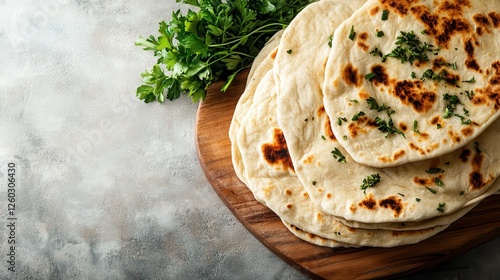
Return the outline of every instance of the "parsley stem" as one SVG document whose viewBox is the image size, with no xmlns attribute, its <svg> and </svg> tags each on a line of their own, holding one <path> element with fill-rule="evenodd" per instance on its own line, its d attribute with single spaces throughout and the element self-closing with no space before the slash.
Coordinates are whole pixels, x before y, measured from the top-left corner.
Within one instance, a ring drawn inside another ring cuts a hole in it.
<svg viewBox="0 0 500 280">
<path fill-rule="evenodd" d="M 285 28 L 286 26 L 285 24 L 279 23 L 271 23 L 266 25 L 262 26 L 243 36 L 239 36 L 234 37 L 232 38 L 236 38 L 231 41 L 219 44 L 216 44 L 208 45 L 208 47 L 213 48 L 226 47 L 226 46 L 234 44 L 239 45 L 239 42 L 241 42 L 241 39 L 247 37 L 247 38 L 257 33 L 266 33 L 268 32 L 279 31 L 275 29 L 265 29 L 267 28 L 275 26 L 280 26 L 281 28 Z"/>
</svg>

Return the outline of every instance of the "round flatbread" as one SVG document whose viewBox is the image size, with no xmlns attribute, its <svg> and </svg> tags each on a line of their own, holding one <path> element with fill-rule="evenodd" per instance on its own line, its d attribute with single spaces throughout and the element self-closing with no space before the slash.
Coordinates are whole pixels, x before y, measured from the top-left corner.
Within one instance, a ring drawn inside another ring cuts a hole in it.
<svg viewBox="0 0 500 280">
<path fill-rule="evenodd" d="M 283 34 L 273 68 L 278 85 L 278 95 L 277 108 L 279 126 L 283 133 L 294 167 L 294 171 L 309 194 L 312 201 L 325 212 L 348 221 L 353 225 L 366 223 L 379 226 L 385 223 L 422 223 L 426 220 L 449 215 L 465 208 L 474 204 L 498 190 L 498 185 L 492 186 L 500 171 L 500 147 L 494 142 L 499 136 L 500 122 L 495 122 L 472 142 L 454 152 L 435 158 L 388 168 L 377 168 L 357 163 L 343 147 L 344 136 L 339 137 L 332 132 L 333 127 L 347 127 L 349 120 L 340 118 L 330 119 L 323 104 L 324 97 L 321 89 L 324 79 L 322 71 L 329 54 L 335 52 L 335 44 L 330 48 L 327 43 L 331 30 L 319 29 L 314 26 L 329 26 L 338 19 L 334 16 L 319 16 L 310 10 L 304 10 L 302 16 L 296 19 Z M 335 7 L 342 4 L 335 1 L 323 1 L 320 5 L 331 5 Z M 376 153 L 376 149 L 385 147 L 366 148 L 366 153 Z M 359 122 L 369 122 L 369 117 L 359 116 Z M 351 100 L 345 107 L 362 105 Z M 396 150 L 395 154 L 405 155 L 404 150 Z M 322 11 L 333 11 L 335 8 L 323 8 Z M 348 20 L 361 15 L 357 13 Z M 398 136 L 392 134 L 391 139 Z"/>
<path fill-rule="evenodd" d="M 370 0 L 335 31 L 329 60 L 326 65 L 324 87 L 324 104 L 326 112 L 333 122 L 332 130 L 339 142 L 355 162 L 375 167 L 387 167 L 432 158 L 449 153 L 463 147 L 478 136 L 498 118 L 500 106 L 500 53 L 494 49 L 500 44 L 500 13 L 497 0 L 473 1 L 444 1 L 426 0 L 404 1 Z"/>
</svg>

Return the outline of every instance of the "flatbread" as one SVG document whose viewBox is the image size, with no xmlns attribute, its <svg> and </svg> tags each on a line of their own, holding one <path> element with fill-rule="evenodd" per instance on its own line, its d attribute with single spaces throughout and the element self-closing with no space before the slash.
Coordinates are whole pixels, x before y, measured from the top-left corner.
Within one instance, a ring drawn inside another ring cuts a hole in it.
<svg viewBox="0 0 500 280">
<path fill-rule="evenodd" d="M 310 10 L 304 10 L 283 34 L 273 68 L 278 86 L 277 112 L 279 126 L 283 132 L 296 174 L 314 203 L 326 213 L 350 221 L 349 225 L 364 224 L 374 224 L 378 226 L 385 223 L 422 223 L 426 220 L 449 215 L 476 203 L 493 192 L 498 191 L 498 185 L 491 187 L 500 172 L 500 147 L 494 142 L 500 135 L 500 122 L 496 122 L 472 142 L 454 152 L 435 158 L 383 169 L 367 166 L 356 162 L 343 147 L 343 143 L 332 131 L 334 127 L 347 127 L 346 123 L 338 126 L 336 118 L 331 121 L 325 110 L 321 88 L 324 80 L 321 70 L 330 53 L 335 53 L 334 44 L 331 50 L 327 43 L 330 32 L 313 26 L 330 26 L 338 19 L 334 16 L 320 16 Z M 363 181 L 380 175 L 380 183 L 362 190 Z M 321 5 L 341 5 L 337 2 L 323 1 Z M 357 11 L 349 20 L 360 15 Z M 333 11 L 330 7 L 322 11 Z M 345 157 L 343 162 L 341 156 Z"/>
<path fill-rule="evenodd" d="M 312 234 L 301 229 L 296 226 L 289 223 L 283 220 L 282 221 L 283 223 L 288 230 L 293 234 L 300 239 L 313 244 L 320 246 L 333 248 L 344 247 L 360 247 L 362 246 L 345 243 L 339 242 L 334 240 L 328 239 Z"/>
<path fill-rule="evenodd" d="M 232 144 L 231 148 L 233 165 L 236 175 L 242 182 L 246 182 L 244 175 L 243 166 L 236 163 L 240 158 L 239 150 L 235 146 L 237 134 L 241 121 L 251 105 L 253 93 L 258 84 L 264 75 L 272 68 L 277 49 L 283 30 L 276 32 L 261 50 L 254 60 L 249 72 L 245 89 L 237 103 L 229 129 L 229 137 Z"/>
<path fill-rule="evenodd" d="M 442 225 L 419 230 L 398 231 L 354 228 L 348 227 L 330 215 L 326 214 L 311 201 L 307 192 L 295 174 L 285 142 L 276 120 L 276 95 L 272 70 L 270 70 L 263 78 L 256 89 L 252 104 L 242 121 L 236 143 L 241 155 L 241 162 L 235 164 L 243 165 L 248 188 L 252 191 L 257 200 L 272 210 L 283 220 L 309 233 L 338 242 L 363 246 L 390 247 L 415 243 L 430 237 L 445 229 L 449 225 Z"/>
<path fill-rule="evenodd" d="M 386 167 L 433 158 L 458 150 L 477 137 L 498 118 L 500 105 L 500 54 L 494 47 L 500 45 L 500 13 L 497 0 L 474 1 L 470 0 L 456 1 L 412 0 L 393 1 L 383 0 L 370 0 L 335 31 L 330 57 L 326 65 L 324 87 L 324 102 L 326 112 L 332 121 L 332 130 L 339 142 L 355 162 L 375 167 Z M 381 19 L 385 9 L 388 13 L 387 20 Z M 339 118 L 344 120 L 341 125 L 335 124 Z M 364 117 L 356 118 L 361 113 L 365 113 Z"/>
</svg>

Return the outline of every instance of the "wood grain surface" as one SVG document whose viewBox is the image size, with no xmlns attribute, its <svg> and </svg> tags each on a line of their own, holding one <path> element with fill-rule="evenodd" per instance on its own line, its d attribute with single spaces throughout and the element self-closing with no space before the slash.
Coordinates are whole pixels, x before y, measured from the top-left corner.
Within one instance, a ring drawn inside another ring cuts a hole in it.
<svg viewBox="0 0 500 280">
<path fill-rule="evenodd" d="M 226 93 L 219 92 L 221 83 L 215 84 L 209 88 L 206 100 L 201 103 L 198 110 L 196 125 L 196 144 L 200 163 L 209 181 L 222 200 L 243 225 L 259 240 L 273 252 L 292 266 L 314 279 L 360 279 L 393 278 L 413 273 L 434 266 L 477 246 L 500 235 L 500 195 L 491 196 L 482 202 L 475 208 L 444 231 L 428 239 L 416 244 L 392 248 L 326 248 L 310 244 L 299 239 L 289 232 L 276 214 L 255 200 L 249 189 L 239 180 L 234 172 L 231 159 L 231 147 L 228 132 L 234 109 L 245 86 L 247 72 L 237 77 Z"/>
</svg>

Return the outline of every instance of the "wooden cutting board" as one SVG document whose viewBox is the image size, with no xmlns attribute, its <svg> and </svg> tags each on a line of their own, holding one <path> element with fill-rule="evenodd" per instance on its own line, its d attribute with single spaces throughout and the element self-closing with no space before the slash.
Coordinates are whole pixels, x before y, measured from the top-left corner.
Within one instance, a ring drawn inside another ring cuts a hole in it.
<svg viewBox="0 0 500 280">
<path fill-rule="evenodd" d="M 278 256 L 294 267 L 312 278 L 325 279 L 359 279 L 390 278 L 410 274 L 434 266 L 477 246 L 500 235 L 500 195 L 491 196 L 482 202 L 465 216 L 454 223 L 444 231 L 417 244 L 391 248 L 326 248 L 310 244 L 299 239 L 289 232 L 276 214 L 255 200 L 249 189 L 239 180 L 234 172 L 231 159 L 231 145 L 228 136 L 228 130 L 236 104 L 245 87 L 247 72 L 238 76 L 226 93 L 219 92 L 222 83 L 215 84 L 209 88 L 206 100 L 199 105 L 196 124 L 196 141 L 199 160 L 206 175 L 215 190 L 226 205 L 239 220 L 253 235 Z"/>
</svg>

